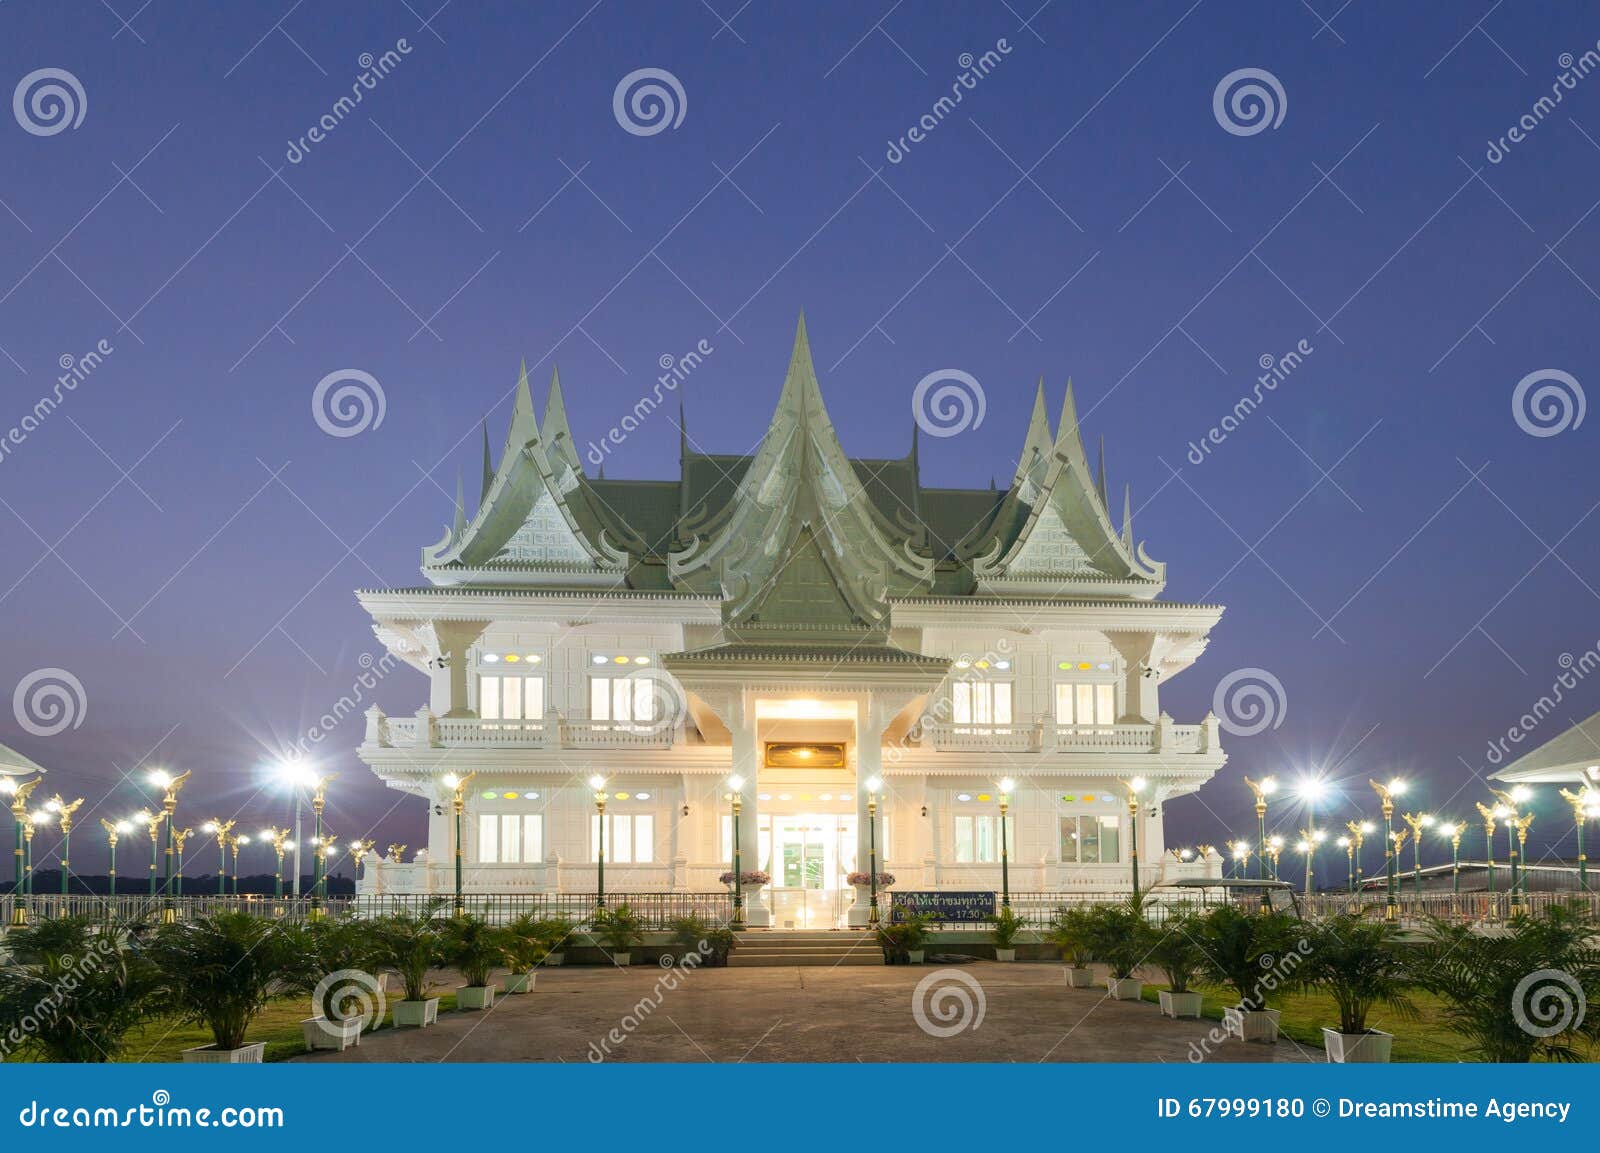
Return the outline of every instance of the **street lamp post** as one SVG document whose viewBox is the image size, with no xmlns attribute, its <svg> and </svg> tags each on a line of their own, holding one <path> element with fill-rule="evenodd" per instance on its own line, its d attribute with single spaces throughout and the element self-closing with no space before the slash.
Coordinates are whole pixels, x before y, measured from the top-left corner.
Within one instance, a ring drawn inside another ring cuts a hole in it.
<svg viewBox="0 0 1600 1153">
<path fill-rule="evenodd" d="M 1575 793 L 1566 789 L 1560 789 L 1560 796 L 1569 802 L 1573 810 L 1577 841 L 1577 855 L 1579 871 L 1580 891 L 1587 892 L 1589 888 L 1587 877 L 1587 858 L 1585 850 L 1585 826 L 1588 819 L 1600 815 L 1600 793 L 1586 786 L 1581 792 Z"/>
<path fill-rule="evenodd" d="M 1346 823 L 1346 827 L 1349 832 L 1353 848 L 1355 881 L 1352 891 L 1358 893 L 1362 890 L 1364 879 L 1361 854 L 1365 836 L 1375 831 L 1375 827 L 1370 821 L 1360 820 L 1351 820 Z"/>
<path fill-rule="evenodd" d="M 26 869 L 26 843 L 25 828 L 28 823 L 27 801 L 30 793 L 36 788 L 42 779 L 37 777 L 30 781 L 22 782 L 11 776 L 0 777 L 0 791 L 11 798 L 10 806 L 14 821 L 14 871 L 13 904 L 10 922 L 13 926 L 25 925 L 27 921 L 27 906 L 24 900 Z"/>
<path fill-rule="evenodd" d="M 1009 851 L 1007 827 L 1007 817 L 1011 795 L 1015 787 L 1014 781 L 1008 777 L 999 782 L 1000 792 L 999 802 L 1002 876 L 1002 907 L 1010 908 L 1009 889 Z"/>
<path fill-rule="evenodd" d="M 878 870 L 876 844 L 876 826 L 877 794 L 882 785 L 881 778 L 874 776 L 866 782 L 868 793 L 869 843 L 869 925 L 876 926 L 879 922 L 879 911 L 877 891 L 878 879 Z"/>
<path fill-rule="evenodd" d="M 369 839 L 356 839 L 349 845 L 348 852 L 352 860 L 356 880 L 360 880 L 362 876 L 363 861 L 365 856 L 370 854 L 376 843 Z M 265 838 L 271 834 L 264 834 Z"/>
<path fill-rule="evenodd" d="M 73 815 L 84 802 L 82 797 L 68 803 L 58 793 L 46 803 L 45 808 L 55 814 L 60 824 L 62 839 L 62 847 L 60 861 L 60 892 L 62 896 L 68 895 L 69 889 L 70 857 L 70 836 L 73 825 Z"/>
<path fill-rule="evenodd" d="M 187 839 L 194 834 L 194 828 L 187 828 L 180 831 L 175 831 L 173 835 L 176 851 L 176 863 L 175 892 L 178 897 L 182 898 L 184 859 L 185 846 Z"/>
<path fill-rule="evenodd" d="M 159 810 L 140 810 L 135 812 L 132 819 L 137 824 L 146 828 L 151 844 L 151 856 L 148 870 L 149 874 L 149 897 L 153 901 L 157 893 L 157 861 L 159 850 L 160 827 L 165 815 Z"/>
<path fill-rule="evenodd" d="M 1317 831 L 1315 826 L 1314 811 L 1315 802 L 1326 792 L 1326 785 L 1319 777 L 1305 777 L 1298 784 L 1295 790 L 1305 805 L 1307 827 L 1301 833 L 1309 842 L 1309 848 L 1306 855 L 1306 870 L 1304 882 L 1305 897 L 1310 898 L 1313 888 L 1314 866 L 1316 846 L 1324 840 L 1326 835 Z"/>
<path fill-rule="evenodd" d="M 1128 793 L 1128 808 L 1130 820 L 1129 834 L 1132 893 L 1135 900 L 1139 898 L 1140 888 L 1138 857 L 1138 814 L 1141 794 L 1148 785 L 1144 777 L 1136 777 L 1124 783 Z"/>
<path fill-rule="evenodd" d="M 1267 879 L 1268 842 L 1266 832 L 1267 797 L 1277 790 L 1276 777 L 1268 776 L 1258 783 L 1245 776 L 1245 782 L 1254 793 L 1258 830 L 1257 843 L 1258 851 L 1258 879 Z M 1263 895 L 1263 905 L 1267 903 Z"/>
<path fill-rule="evenodd" d="M 30 901 L 34 893 L 34 864 L 32 854 L 32 842 L 38 829 L 49 823 L 52 815 L 45 809 L 33 810 L 29 817 L 29 821 L 24 833 L 25 857 L 25 879 L 26 893 Z"/>
<path fill-rule="evenodd" d="M 1459 848 L 1462 834 L 1465 828 L 1464 823 L 1445 821 L 1436 824 L 1439 834 L 1450 839 L 1452 854 L 1452 896 L 1451 909 L 1453 915 L 1459 915 L 1460 872 Z"/>
<path fill-rule="evenodd" d="M 326 891 L 326 837 L 323 823 L 327 785 L 337 774 L 328 774 L 312 777 L 309 782 L 312 791 L 311 800 L 315 824 L 313 889 L 308 917 L 313 921 L 323 920 Z M 457 850 L 459 855 L 459 837 L 457 837 Z"/>
<path fill-rule="evenodd" d="M 1420 855 L 1420 848 L 1422 841 L 1422 830 L 1431 826 L 1435 819 L 1427 813 L 1415 814 L 1403 814 L 1403 820 L 1410 826 L 1413 849 L 1413 868 L 1414 890 L 1420 894 L 1422 890 Z"/>
<path fill-rule="evenodd" d="M 1487 889 L 1490 896 L 1489 916 L 1493 916 L 1495 904 L 1493 897 L 1496 891 L 1496 881 L 1493 842 L 1497 818 L 1495 810 L 1481 803 L 1476 803 L 1476 807 L 1480 814 L 1484 828 L 1486 851 Z"/>
<path fill-rule="evenodd" d="M 1524 820 L 1519 813 L 1519 806 L 1531 798 L 1533 792 L 1525 786 L 1518 785 L 1509 791 L 1490 790 L 1499 803 L 1493 811 L 1506 827 L 1511 873 L 1511 895 L 1510 912 L 1514 915 L 1524 911 L 1525 889 L 1525 859 L 1521 850 L 1525 847 L 1527 826 L 1531 824 L 1532 814 Z"/>
<path fill-rule="evenodd" d="M 176 904 L 172 887 L 175 861 L 175 848 L 172 836 L 174 829 L 174 817 L 178 794 L 190 775 L 189 770 L 175 777 L 159 768 L 149 774 L 148 779 L 150 783 L 163 790 L 162 812 L 167 834 L 165 853 L 166 870 L 163 896 L 162 923 L 172 923 L 176 921 Z"/>
<path fill-rule="evenodd" d="M 109 853 L 108 884 L 109 896 L 114 898 L 117 894 L 116 849 L 120 836 L 132 830 L 132 823 L 126 820 L 112 821 L 102 818 L 100 822 L 107 835 Z"/>
<path fill-rule="evenodd" d="M 246 835 L 240 835 L 236 834 L 229 839 L 232 857 L 233 871 L 233 894 L 236 898 L 240 895 L 239 882 L 239 855 L 241 847 L 250 843 L 250 838 Z"/>
<path fill-rule="evenodd" d="M 1231 856 L 1235 866 L 1234 872 L 1236 876 L 1242 879 L 1248 876 L 1249 868 L 1249 861 L 1253 848 L 1250 842 L 1241 839 L 1233 842 L 1230 846 Z"/>
<path fill-rule="evenodd" d="M 727 783 L 729 787 L 733 884 L 731 926 L 736 931 L 744 928 L 745 922 L 743 899 L 742 868 L 742 855 L 740 839 L 740 821 L 742 810 L 742 792 L 745 782 L 742 776 L 735 774 L 728 778 Z"/>
<path fill-rule="evenodd" d="M 1285 839 L 1278 835 L 1268 838 L 1266 851 L 1271 863 L 1270 876 L 1273 881 L 1279 881 L 1279 863 L 1281 852 L 1285 844 Z M 1262 906 L 1264 910 L 1270 908 L 1270 902 L 1263 891 Z"/>
<path fill-rule="evenodd" d="M 454 791 L 452 795 L 454 864 L 454 916 L 461 917 L 465 916 L 462 829 L 466 786 L 477 775 L 473 772 L 463 776 L 452 773 L 443 776 L 443 784 Z"/>
<path fill-rule="evenodd" d="M 1398 920 L 1398 889 L 1396 852 L 1398 847 L 1393 830 L 1394 798 L 1404 793 L 1407 784 L 1399 778 L 1393 778 L 1386 785 L 1369 779 L 1369 784 L 1379 796 L 1384 822 L 1385 865 L 1386 875 L 1386 919 L 1392 921 Z"/>
<path fill-rule="evenodd" d="M 217 888 L 217 894 L 225 897 L 227 890 L 227 850 L 230 831 L 237 822 L 233 820 L 225 821 L 214 819 L 202 824 L 201 831 L 207 834 L 214 835 L 219 853 L 219 864 Z"/>
<path fill-rule="evenodd" d="M 261 833 L 261 840 L 270 841 L 273 846 L 276 858 L 274 880 L 274 897 L 281 900 L 283 896 L 283 868 L 286 840 L 291 830 L 278 828 L 268 825 Z"/>
<path fill-rule="evenodd" d="M 1336 846 L 1345 849 L 1347 857 L 1347 878 L 1348 892 L 1353 896 L 1356 892 L 1355 868 L 1354 859 L 1354 842 L 1350 836 L 1339 836 L 1335 842 Z"/>
<path fill-rule="evenodd" d="M 597 898 L 596 902 L 597 914 L 603 913 L 605 909 L 604 875 L 606 822 L 605 809 L 608 794 L 604 791 L 606 782 L 604 777 L 597 774 L 590 777 L 588 782 L 592 791 L 598 814 L 597 859 Z"/>
</svg>

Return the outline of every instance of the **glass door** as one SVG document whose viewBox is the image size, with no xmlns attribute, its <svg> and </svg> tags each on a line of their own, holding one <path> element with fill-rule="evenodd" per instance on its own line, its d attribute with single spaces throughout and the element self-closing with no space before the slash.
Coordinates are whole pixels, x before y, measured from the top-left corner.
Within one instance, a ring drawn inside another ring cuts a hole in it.
<svg viewBox="0 0 1600 1153">
<path fill-rule="evenodd" d="M 773 877 L 771 894 L 775 929 L 831 929 L 840 925 L 851 891 L 844 878 L 855 866 L 855 820 L 854 815 L 823 814 L 773 815 Z"/>
</svg>

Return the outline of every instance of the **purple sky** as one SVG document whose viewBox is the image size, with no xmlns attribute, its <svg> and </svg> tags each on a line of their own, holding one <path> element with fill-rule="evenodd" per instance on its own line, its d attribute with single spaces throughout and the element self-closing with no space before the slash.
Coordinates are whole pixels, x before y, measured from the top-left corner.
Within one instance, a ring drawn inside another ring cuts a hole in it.
<svg viewBox="0 0 1600 1153">
<path fill-rule="evenodd" d="M 1580 78 L 1546 114 L 1534 105 L 1600 34 L 1593 10 L 1571 3 L 1489 13 L 1452 4 L 1157 4 L 1008 6 L 696 3 L 474 4 L 381 4 L 63 4 L 0 5 L 0 74 L 8 91 L 39 68 L 71 72 L 87 99 L 81 124 L 44 136 L 0 120 L 0 428 L 15 427 L 54 386 L 60 360 L 109 342 L 105 363 L 0 458 L 0 689 L 49 667 L 70 670 L 87 694 L 80 727 L 36 737 L 0 709 L 0 738 L 52 769 L 51 785 L 117 816 L 144 800 L 122 776 L 142 761 L 195 770 L 185 805 L 259 824 L 286 813 L 256 767 L 343 695 L 376 645 L 352 588 L 416 583 L 419 548 L 441 535 L 459 467 L 473 491 L 484 414 L 498 447 L 520 357 L 542 387 L 558 362 L 578 440 L 599 437 L 650 384 L 659 358 L 708 341 L 715 351 L 685 389 L 690 433 L 705 450 L 747 451 L 775 404 L 797 311 L 804 306 L 825 398 L 850 453 L 892 457 L 908 450 L 913 385 L 937 368 L 971 372 L 987 395 L 982 427 L 922 445 L 925 484 L 980 486 L 1009 477 L 1041 373 L 1055 413 L 1070 375 L 1090 443 L 1104 435 L 1112 489 L 1133 483 L 1137 534 L 1169 569 L 1169 598 L 1223 602 L 1229 610 L 1202 661 L 1163 689 L 1163 705 L 1182 723 L 1200 719 L 1219 680 L 1241 667 L 1270 670 L 1288 701 L 1278 728 L 1228 741 L 1232 763 L 1199 797 L 1173 805 L 1172 839 L 1220 841 L 1250 828 L 1242 775 L 1326 767 L 1370 810 L 1369 774 L 1419 776 L 1424 806 L 1462 817 L 1485 795 L 1486 748 L 1600 638 L 1592 419 L 1553 436 L 1530 436 L 1513 417 L 1513 389 L 1540 369 L 1592 384 L 1600 341 L 1600 76 Z M 358 764 L 358 719 L 325 741 L 336 831 L 420 843 L 421 804 L 400 803 Z M 378 379 L 387 401 L 382 425 L 339 439 L 312 420 L 311 391 L 329 373 L 353 367 Z M 682 124 L 648 137 L 625 133 L 612 113 L 618 80 L 647 66 L 672 72 L 687 96 Z M 1249 136 L 1226 132 L 1212 110 L 1218 81 L 1240 68 L 1266 69 L 1286 94 L 1283 122 Z M 1312 347 L 1291 378 L 1198 466 L 1188 452 L 1253 385 L 1260 356 Z M 410 50 L 298 164 L 285 154 L 358 80 L 361 58 L 403 40 Z M 612 455 L 607 476 L 672 476 L 679 433 L 663 413 Z M 896 164 L 885 153 L 957 83 L 962 57 L 1003 41 L 1010 51 Z M 1547 795 L 1533 831 L 1534 853 L 1573 851 L 1567 807 Z M 1600 686 L 1581 683 L 1534 735 L 1534 744 L 1600 707 Z M 386 708 L 409 713 L 425 695 L 422 678 L 402 670 L 379 689 Z M 1491 164 L 1488 148 L 1527 115 L 1536 125 Z M 98 868 L 96 834 L 74 860 Z"/>
</svg>

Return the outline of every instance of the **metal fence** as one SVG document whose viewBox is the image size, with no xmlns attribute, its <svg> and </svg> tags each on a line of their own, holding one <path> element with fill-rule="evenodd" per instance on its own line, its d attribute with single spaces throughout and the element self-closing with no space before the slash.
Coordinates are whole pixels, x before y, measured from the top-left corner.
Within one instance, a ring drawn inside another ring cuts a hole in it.
<svg viewBox="0 0 1600 1153">
<path fill-rule="evenodd" d="M 648 931 L 670 929 L 675 922 L 693 915 L 713 925 L 729 923 L 733 915 L 731 892 L 721 890 L 710 892 L 606 892 L 604 906 L 612 911 L 626 904 Z M 508 922 L 526 914 L 538 919 L 563 917 L 581 926 L 591 923 L 600 905 L 597 893 L 465 893 L 461 903 L 466 914 L 497 923 Z M 455 912 L 454 896 L 417 894 L 364 895 L 353 899 L 352 914 L 361 917 L 403 913 L 448 917 Z"/>
<path fill-rule="evenodd" d="M 160 921 L 165 901 L 159 896 L 124 894 L 116 896 L 42 894 L 24 897 L 9 895 L 0 896 L 0 930 L 16 922 L 15 911 L 19 905 L 26 910 L 27 920 L 54 919 L 67 916 L 100 918 L 123 921 Z M 224 912 L 244 911 L 263 916 L 293 920 L 308 920 L 312 904 L 309 896 L 277 898 L 257 895 L 221 895 L 174 897 L 172 903 L 178 920 L 183 920 Z M 346 896 L 324 898 L 322 906 L 330 918 L 348 915 L 353 907 L 353 898 Z"/>
</svg>

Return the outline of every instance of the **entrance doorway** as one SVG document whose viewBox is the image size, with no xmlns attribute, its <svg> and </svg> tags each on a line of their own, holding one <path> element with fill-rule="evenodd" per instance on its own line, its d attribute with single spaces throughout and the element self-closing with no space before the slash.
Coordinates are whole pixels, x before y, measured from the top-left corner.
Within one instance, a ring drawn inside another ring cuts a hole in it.
<svg viewBox="0 0 1600 1153">
<path fill-rule="evenodd" d="M 772 819 L 772 880 L 770 892 L 774 929 L 830 929 L 842 927 L 854 894 L 845 877 L 856 868 L 856 818 L 854 814 L 773 814 Z"/>
</svg>

